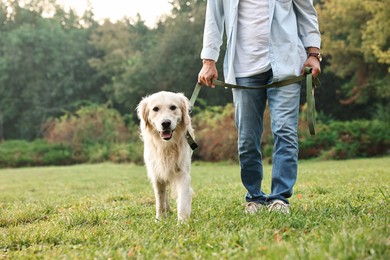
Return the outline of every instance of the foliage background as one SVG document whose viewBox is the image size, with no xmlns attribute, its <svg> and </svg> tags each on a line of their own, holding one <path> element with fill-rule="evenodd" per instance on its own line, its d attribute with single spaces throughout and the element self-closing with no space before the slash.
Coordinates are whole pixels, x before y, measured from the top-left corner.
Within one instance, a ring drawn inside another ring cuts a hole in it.
<svg viewBox="0 0 390 260">
<path fill-rule="evenodd" d="M 89 142 L 80 141 L 76 146 L 74 139 L 66 144 L 72 149 L 71 154 L 79 161 L 99 161 L 109 158 L 113 146 L 128 143 L 138 145 L 137 122 L 134 109 L 142 97 L 161 90 L 181 92 L 190 97 L 201 66 L 199 55 L 201 51 L 206 0 L 173 0 L 171 14 L 161 18 L 155 28 L 147 27 L 141 17 L 125 18 L 117 22 L 95 21 L 92 8 L 79 17 L 73 10 L 66 11 L 54 0 L 30 0 L 24 1 L 0 0 L 0 140 L 7 141 L 16 139 L 30 141 L 43 138 L 49 143 L 53 143 L 53 139 L 47 135 L 47 125 L 56 121 L 58 129 L 64 122 L 64 117 L 77 118 L 79 111 L 101 106 L 117 111 L 117 118 L 123 121 L 120 132 L 126 128 L 130 135 L 120 140 L 108 138 L 104 141 Z M 371 131 L 366 128 L 374 127 L 387 128 L 390 123 L 390 83 L 389 79 L 390 65 L 390 21 L 389 0 L 319 0 L 315 2 L 318 12 L 323 41 L 322 52 L 324 57 L 322 78 L 322 86 L 316 92 L 318 119 L 324 126 L 336 122 L 361 121 L 358 136 Z M 235 150 L 235 132 L 231 109 L 232 96 L 229 90 L 207 90 L 202 91 L 193 114 L 198 133 L 198 139 L 204 149 L 194 156 L 211 160 L 232 159 L 227 155 Z M 263 140 L 264 154 L 269 156 L 272 145 L 272 136 L 266 131 Z M 319 124 L 319 134 L 343 139 L 332 130 Z M 385 148 L 382 154 L 388 152 L 388 132 L 380 130 Z M 222 135 L 215 131 L 213 124 L 231 128 Z M 316 137 L 312 149 L 319 149 L 324 145 L 316 143 L 320 137 Z M 89 158 L 87 150 L 101 151 Z M 222 78 L 222 58 L 217 65 Z M 367 124 L 363 122 L 376 120 L 383 123 Z M 306 101 L 302 92 L 302 111 Z M 301 128 L 303 142 L 307 139 Z M 91 130 L 91 137 L 97 137 L 96 133 Z M 69 126 L 64 128 L 70 131 L 68 135 L 73 131 Z M 56 143 L 65 145 L 63 140 Z M 223 47 L 219 57 L 223 57 Z"/>
</svg>

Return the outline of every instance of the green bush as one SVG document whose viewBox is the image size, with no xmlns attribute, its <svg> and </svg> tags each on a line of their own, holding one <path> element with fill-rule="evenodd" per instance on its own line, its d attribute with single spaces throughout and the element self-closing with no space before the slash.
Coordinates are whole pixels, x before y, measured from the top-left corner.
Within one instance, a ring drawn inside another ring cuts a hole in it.
<svg viewBox="0 0 390 260">
<path fill-rule="evenodd" d="M 140 140 L 134 142 L 118 144 L 111 146 L 109 151 L 108 160 L 115 163 L 125 163 L 132 162 L 138 164 L 142 164 L 143 162 L 143 145 L 141 141 Z"/>
<path fill-rule="evenodd" d="M 92 163 L 110 161 L 116 163 L 143 163 L 143 145 L 138 136 L 138 129 L 134 125 L 129 130 L 125 127 L 122 119 L 116 111 L 101 107 L 81 109 L 75 116 L 68 115 L 56 120 L 51 120 L 45 136 L 47 140 L 37 140 L 30 142 L 20 140 L 0 142 L 0 167 L 15 167 L 49 165 L 64 165 L 88 162 Z M 301 118 L 299 122 L 299 158 L 342 159 L 378 156 L 386 154 L 390 149 L 390 130 L 386 123 L 377 120 L 371 121 L 360 120 L 347 122 L 331 122 L 327 124 L 318 124 L 316 128 L 316 135 L 310 137 L 307 127 L 307 123 Z M 194 154 L 194 159 L 209 161 L 237 161 L 237 132 L 234 116 L 234 108 L 231 103 L 223 107 L 211 107 L 193 117 L 193 126 L 195 130 L 195 136 L 199 147 Z M 271 161 L 273 144 L 268 111 L 267 109 L 264 120 L 264 131 L 262 141 L 263 158 Z"/>
<path fill-rule="evenodd" d="M 129 133 L 123 119 L 117 110 L 101 105 L 92 105 L 81 108 L 73 114 L 67 114 L 57 119 L 48 120 L 44 127 L 44 136 L 46 140 L 56 143 L 63 143 L 70 144 L 75 149 L 80 148 L 85 145 L 103 144 L 128 141 Z"/>
<path fill-rule="evenodd" d="M 337 142 L 337 133 L 333 132 L 328 125 L 317 124 L 316 129 L 316 135 L 313 136 L 309 135 L 306 122 L 300 126 L 299 131 L 299 158 L 302 159 L 313 158 L 321 156 L 324 152 L 335 146 Z"/>
<path fill-rule="evenodd" d="M 77 162 L 72 158 L 72 152 L 71 147 L 61 144 L 50 144 L 43 140 L 36 140 L 32 142 L 25 141 L 21 140 L 16 140 L 12 141 L 8 141 L 0 142 L 0 167 L 19 167 L 28 166 L 51 165 L 59 165 L 72 164 Z"/>
<path fill-rule="evenodd" d="M 332 122 L 327 125 L 317 125 L 317 134 L 314 136 L 308 136 L 308 134 L 302 133 L 300 140 L 300 158 L 306 158 L 321 157 L 324 159 L 342 159 L 377 156 L 386 154 L 390 148 L 390 130 L 386 123 L 378 121 L 354 120 L 356 121 L 336 122 Z"/>
<path fill-rule="evenodd" d="M 49 120 L 45 125 L 44 137 L 48 142 L 53 143 L 65 144 L 72 147 L 72 156 L 77 160 L 83 162 L 89 162 L 93 163 L 106 161 L 121 162 L 131 162 L 138 163 L 142 162 L 142 153 L 138 152 L 142 149 L 139 137 L 138 130 L 133 123 L 131 128 L 126 127 L 124 120 L 117 110 L 108 107 L 103 105 L 94 105 L 83 107 L 74 114 L 67 114 L 57 119 Z"/>
<path fill-rule="evenodd" d="M 141 141 L 137 142 L 127 143 L 105 144 L 101 144 L 89 145 L 85 147 L 84 153 L 88 161 L 88 162 L 95 163 L 108 161 L 116 163 L 130 163 L 130 162 L 138 164 L 143 164 L 143 146 Z"/>
<path fill-rule="evenodd" d="M 299 159 L 315 158 L 328 159 L 341 159 L 378 156 L 386 154 L 390 148 L 390 129 L 386 123 L 376 120 L 372 121 L 360 120 L 341 122 L 334 121 L 327 124 L 318 123 L 316 127 L 316 135 L 312 136 L 310 135 L 307 127 L 307 123 L 302 113 L 299 120 Z M 192 120 L 196 138 L 199 147 L 194 156 L 194 159 L 208 161 L 237 160 L 237 130 L 235 125 L 234 112 L 234 108 L 231 103 L 223 107 L 208 107 L 207 110 L 199 112 Z M 271 158 L 273 149 L 273 139 L 270 127 L 269 113 L 267 109 L 264 116 L 264 130 L 262 140 L 262 148 L 263 158 Z"/>
<path fill-rule="evenodd" d="M 36 140 L 32 142 L 21 140 L 8 141 L 0 142 L 0 168 L 15 167 L 41 166 L 60 165 L 66 165 L 89 162 L 91 163 L 104 162 L 108 161 L 116 163 L 130 163 L 143 164 L 143 146 L 141 141 L 126 143 L 111 144 L 109 145 L 98 144 L 86 146 L 83 152 L 84 160 L 80 160 L 81 156 L 72 156 L 76 153 L 72 152 L 72 147 L 62 144 L 57 144 L 49 143 L 44 140 Z"/>
<path fill-rule="evenodd" d="M 92 105 L 93 106 L 83 107 L 74 114 L 67 114 L 57 119 L 51 119 L 44 126 L 44 139 L 31 142 L 21 140 L 17 140 L 0 142 L 0 167 L 14 167 L 33 166 L 56 165 L 64 165 L 89 162 L 93 163 L 109 161 L 117 163 L 134 163 L 141 164 L 143 161 L 143 147 L 138 132 L 138 128 L 133 123 L 131 128 L 126 127 L 123 119 L 119 113 L 114 109 L 107 108 L 106 106 Z"/>
<path fill-rule="evenodd" d="M 343 159 L 359 157 L 370 157 L 385 154 L 390 148 L 390 130 L 387 124 L 376 120 L 374 121 L 362 121 L 340 122 L 336 122 L 331 124 L 332 131 L 336 132 L 338 135 L 338 141 L 333 149 L 335 154 L 335 159 Z"/>
</svg>

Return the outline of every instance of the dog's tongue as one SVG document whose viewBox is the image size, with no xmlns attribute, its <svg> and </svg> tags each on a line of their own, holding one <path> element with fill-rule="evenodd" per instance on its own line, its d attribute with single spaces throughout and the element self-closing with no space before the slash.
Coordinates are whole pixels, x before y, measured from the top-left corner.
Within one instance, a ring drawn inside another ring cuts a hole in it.
<svg viewBox="0 0 390 260">
<path fill-rule="evenodd" d="M 161 135 L 161 137 L 166 140 L 167 140 L 171 139 L 172 135 L 172 132 L 170 131 L 163 131 Z"/>
</svg>

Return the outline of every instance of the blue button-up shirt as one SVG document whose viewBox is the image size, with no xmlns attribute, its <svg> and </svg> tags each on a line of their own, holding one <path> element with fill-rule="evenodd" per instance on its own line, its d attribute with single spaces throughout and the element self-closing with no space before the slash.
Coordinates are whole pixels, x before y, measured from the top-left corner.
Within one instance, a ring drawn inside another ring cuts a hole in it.
<svg viewBox="0 0 390 260">
<path fill-rule="evenodd" d="M 313 5 L 312 0 L 269 0 L 270 37 L 269 44 L 269 54 L 273 75 L 273 81 L 278 81 L 295 76 L 299 76 L 307 56 L 305 48 L 312 47 L 320 48 L 321 40 L 318 25 L 317 13 Z M 238 6 L 239 0 L 208 0 L 206 13 L 203 44 L 203 48 L 201 54 L 201 59 L 209 59 L 217 61 L 219 57 L 220 47 L 223 42 L 223 33 L 226 32 L 227 40 L 227 46 L 224 61 L 224 76 L 227 83 L 235 84 L 234 60 L 237 36 L 237 26 Z"/>
</svg>

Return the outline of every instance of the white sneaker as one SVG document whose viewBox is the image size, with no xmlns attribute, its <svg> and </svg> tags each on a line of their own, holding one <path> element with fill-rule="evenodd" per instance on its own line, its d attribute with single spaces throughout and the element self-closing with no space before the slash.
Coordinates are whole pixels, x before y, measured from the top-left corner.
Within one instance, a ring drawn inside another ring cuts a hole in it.
<svg viewBox="0 0 390 260">
<path fill-rule="evenodd" d="M 263 206 L 264 205 L 254 202 L 250 202 L 246 204 L 245 209 L 245 213 L 248 214 L 254 214 L 260 210 Z"/>
<path fill-rule="evenodd" d="M 272 203 L 267 206 L 270 213 L 271 212 L 279 212 L 287 214 L 290 214 L 290 205 L 281 200 L 274 200 Z"/>
</svg>

